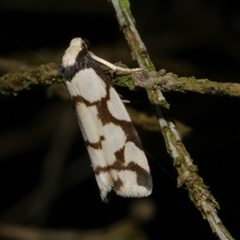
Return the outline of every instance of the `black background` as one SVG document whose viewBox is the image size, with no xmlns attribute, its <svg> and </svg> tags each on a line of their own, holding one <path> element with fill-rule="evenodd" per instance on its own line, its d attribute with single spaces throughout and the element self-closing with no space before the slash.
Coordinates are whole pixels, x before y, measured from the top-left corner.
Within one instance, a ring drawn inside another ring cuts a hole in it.
<svg viewBox="0 0 240 240">
<path fill-rule="evenodd" d="M 23 92 L 14 98 L 1 98 L 0 139 L 0 223 L 9 223 L 53 229 L 89 230 L 108 227 L 130 216 L 129 211 L 141 200 L 129 199 L 113 196 L 109 204 L 102 203 L 90 164 L 70 102 L 51 94 L 46 88 Z M 157 69 L 164 68 L 181 76 L 194 76 L 220 82 L 239 82 L 240 52 L 240 16 L 237 1 L 184 1 L 180 0 L 164 1 L 131 0 L 132 13 L 136 21 L 139 32 Z M 121 61 L 135 68 L 137 63 L 132 62 L 129 49 L 119 28 L 113 8 L 109 2 L 104 0 L 60 1 L 6 1 L 0 2 L 0 18 L 1 22 L 0 39 L 0 65 L 7 59 L 22 67 L 31 68 L 47 62 L 59 63 L 64 51 L 73 37 L 87 38 L 91 44 L 91 50 L 97 55 L 111 62 Z M 240 109 L 240 100 L 235 98 L 194 94 L 173 93 L 164 94 L 171 105 L 171 113 L 175 120 L 183 123 L 193 130 L 182 140 L 198 168 L 200 174 L 221 206 L 219 216 L 234 238 L 239 239 L 240 215 L 239 177 Z M 177 175 L 170 158 L 167 154 L 161 134 L 147 131 L 138 126 L 138 131 L 145 149 L 156 161 L 149 159 L 154 185 L 153 193 L 148 199 L 142 200 L 144 204 L 152 206 L 154 212 L 149 219 L 141 225 L 141 229 L 149 239 L 216 239 L 207 223 L 188 198 L 188 192 L 183 188 L 178 189 L 175 182 L 163 171 L 159 164 L 172 176 L 176 179 Z M 140 101 L 130 106 L 149 114 L 153 114 L 144 91 L 130 92 L 126 89 L 118 89 L 126 98 Z M 54 147 L 62 158 L 62 162 L 50 161 Z M 7 73 L 5 68 L 0 67 L 1 74 Z"/>
</svg>

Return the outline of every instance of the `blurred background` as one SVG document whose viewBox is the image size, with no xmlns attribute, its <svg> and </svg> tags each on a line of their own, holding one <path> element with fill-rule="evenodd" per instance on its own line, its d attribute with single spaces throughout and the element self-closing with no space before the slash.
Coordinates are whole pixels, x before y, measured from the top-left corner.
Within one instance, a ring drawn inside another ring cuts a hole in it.
<svg viewBox="0 0 240 240">
<path fill-rule="evenodd" d="M 91 165 L 68 95 L 63 85 L 56 85 L 47 89 L 43 88 L 23 92 L 16 97 L 0 98 L 1 117 L 0 122 L 0 239 L 179 239 L 217 239 L 212 233 L 210 227 L 189 199 L 187 190 L 183 188 L 178 189 L 176 182 L 177 174 L 167 153 L 162 136 L 158 129 L 155 117 L 144 90 L 134 91 L 120 88 L 116 89 L 124 98 L 132 101 L 127 106 L 141 138 L 148 157 L 153 179 L 154 187 L 152 195 L 145 199 L 127 199 L 112 195 L 110 204 L 102 203 Z M 180 76 L 193 76 L 220 82 L 240 82 L 240 9 L 237 1 L 227 1 L 199 0 L 193 1 L 181 0 L 161 1 L 131 0 L 131 8 L 140 34 L 157 69 L 163 68 Z M 49 62 L 60 63 L 61 58 L 71 39 L 75 37 L 80 37 L 88 39 L 95 54 L 113 63 L 121 61 L 131 67 L 138 66 L 132 60 L 129 48 L 119 28 L 112 5 L 108 0 L 78 0 L 59 1 L 55 0 L 41 1 L 24 0 L 20 1 L 0 1 L 0 74 L 30 69 Z M 203 95 L 192 93 L 185 94 L 172 92 L 164 94 L 171 105 L 171 113 L 175 120 L 186 147 L 199 169 L 199 173 L 220 205 L 219 216 L 234 238 L 238 239 L 240 222 L 239 174 L 240 118 L 240 100 L 236 98 Z"/>
</svg>

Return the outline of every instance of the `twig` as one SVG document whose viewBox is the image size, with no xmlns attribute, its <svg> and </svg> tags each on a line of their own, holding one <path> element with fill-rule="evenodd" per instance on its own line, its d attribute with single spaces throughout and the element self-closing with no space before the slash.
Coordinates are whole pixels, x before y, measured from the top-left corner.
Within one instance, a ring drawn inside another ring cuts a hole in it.
<svg viewBox="0 0 240 240">
<path fill-rule="evenodd" d="M 179 175 L 178 180 L 178 186 L 186 185 L 189 191 L 190 198 L 194 203 L 197 208 L 208 221 L 209 222 L 213 232 L 221 239 L 233 239 L 230 234 L 223 225 L 217 215 L 218 204 L 200 177 L 197 173 L 197 167 L 193 165 L 192 160 L 181 141 L 174 124 L 169 116 L 167 108 L 170 106 L 166 101 L 160 90 L 156 89 L 157 90 L 148 90 L 148 96 L 150 101 L 155 105 L 155 109 L 160 127 L 166 143 L 168 151 L 172 158 Z M 137 60 L 141 68 L 146 68 L 149 70 L 154 70 L 153 65 L 147 53 L 147 51 L 138 33 L 134 23 L 134 20 L 131 14 L 130 8 L 130 4 L 128 0 L 111 0 L 115 10 L 119 24 L 122 30 L 123 31 L 131 49 L 133 57 Z M 164 108 L 160 108 L 159 104 L 165 107 Z"/>
<path fill-rule="evenodd" d="M 5 75 L 0 78 L 0 95 L 10 96 L 12 95 L 16 96 L 20 91 L 24 90 L 33 89 L 34 87 L 45 86 L 50 86 L 55 83 L 60 83 L 64 81 L 62 81 L 62 77 L 58 72 L 58 68 L 57 64 L 53 63 L 49 63 L 45 65 L 42 65 L 38 68 L 27 71 L 23 71 L 15 73 L 10 73 Z"/>
<path fill-rule="evenodd" d="M 179 77 L 175 74 L 170 72 L 168 74 L 163 68 L 159 71 L 138 71 L 123 75 L 119 72 L 113 73 L 115 77 L 111 77 L 114 84 L 132 89 L 139 87 L 151 90 L 159 89 L 165 92 L 176 91 L 185 93 L 188 92 L 194 92 L 204 94 L 218 95 L 222 96 L 224 95 L 234 97 L 240 97 L 240 84 L 236 83 L 222 83 L 211 81 L 208 79 L 197 79 L 194 77 Z M 47 87 L 58 83 L 65 83 L 62 77 L 58 72 L 58 66 L 54 63 L 49 63 L 34 69 L 6 74 L 0 78 L 0 95 L 9 96 L 15 95 L 24 90 L 28 90 L 43 86 Z M 107 74 L 112 76 L 112 70 L 107 68 L 105 65 L 100 65 Z M 119 64 L 116 64 L 116 69 L 119 71 Z M 126 65 L 121 64 L 126 70 Z"/>
<path fill-rule="evenodd" d="M 222 96 L 225 95 L 233 97 L 240 97 L 240 84 L 236 83 L 222 83 L 211 81 L 207 79 L 197 79 L 194 77 L 177 77 L 179 76 L 170 72 L 168 73 L 163 69 L 158 72 L 144 72 L 144 71 L 133 73 L 131 77 L 133 78 L 135 85 L 149 89 L 155 89 L 160 88 L 163 92 L 176 91 L 185 93 L 188 92 L 194 92 L 203 94 L 218 95 Z"/>
</svg>

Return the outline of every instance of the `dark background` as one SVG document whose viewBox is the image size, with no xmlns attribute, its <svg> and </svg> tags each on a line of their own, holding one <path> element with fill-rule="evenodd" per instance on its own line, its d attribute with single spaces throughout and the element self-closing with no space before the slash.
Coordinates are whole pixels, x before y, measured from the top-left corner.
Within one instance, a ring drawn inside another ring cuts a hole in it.
<svg viewBox="0 0 240 240">
<path fill-rule="evenodd" d="M 167 155 L 162 136 L 159 132 L 150 132 L 138 126 L 138 131 L 146 151 L 150 155 L 149 162 L 153 177 L 154 189 L 150 197 L 142 200 L 126 199 L 113 195 L 110 204 L 102 203 L 88 157 L 70 102 L 57 94 L 55 90 L 41 88 L 33 91 L 26 91 L 13 98 L 1 98 L 0 105 L 0 221 L 2 225 L 12 224 L 58 230 L 70 229 L 76 231 L 110 230 L 114 224 L 124 225 L 129 219 L 142 212 L 145 217 L 137 224 L 139 232 L 143 239 L 216 239 L 207 223 L 188 198 L 188 192 L 183 188 L 178 189 L 168 173 L 176 180 L 177 174 L 172 165 L 171 158 Z M 238 1 L 185 1 L 181 0 L 163 1 L 131 0 L 132 13 L 136 21 L 139 32 L 157 69 L 163 68 L 181 76 L 194 76 L 220 82 L 239 82 L 240 52 L 240 14 Z M 64 51 L 73 37 L 88 38 L 95 54 L 111 62 L 121 61 L 135 68 L 137 63 L 132 62 L 130 52 L 123 35 L 119 29 L 114 10 L 107 0 L 31 1 L 8 1 L 0 1 L 0 74 L 31 68 L 44 63 L 53 62 L 59 63 Z M 171 114 L 177 122 L 185 125 L 183 132 L 183 140 L 195 163 L 199 168 L 199 173 L 221 206 L 219 216 L 234 238 L 240 238 L 239 180 L 240 108 L 240 99 L 234 98 L 194 94 L 164 93 L 171 106 Z M 139 101 L 129 106 L 150 115 L 154 114 L 143 90 L 133 92 L 118 88 L 124 98 Z M 0 239 L 3 234 L 4 227 L 0 228 Z M 65 96 L 64 88 L 59 87 L 60 91 Z M 140 239 L 133 235 L 131 239 Z M 150 210 L 144 213 L 144 208 Z"/>
</svg>

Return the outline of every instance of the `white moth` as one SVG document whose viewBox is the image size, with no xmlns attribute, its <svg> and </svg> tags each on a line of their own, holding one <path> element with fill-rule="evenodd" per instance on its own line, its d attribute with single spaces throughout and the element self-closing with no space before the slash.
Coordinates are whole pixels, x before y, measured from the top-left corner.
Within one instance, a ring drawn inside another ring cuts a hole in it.
<svg viewBox="0 0 240 240">
<path fill-rule="evenodd" d="M 145 197 L 152 193 L 152 180 L 147 160 L 143 150 L 141 142 L 138 135 L 124 106 L 116 91 L 112 86 L 107 76 L 102 70 L 96 61 L 101 62 L 109 66 L 113 66 L 104 60 L 97 57 L 88 50 L 88 42 L 80 38 L 74 38 L 65 52 L 60 67 L 60 71 L 63 75 L 66 81 L 66 85 L 73 102 L 78 121 L 90 156 L 97 183 L 99 187 L 102 200 L 107 202 L 107 194 L 113 189 L 118 195 L 126 197 Z"/>
</svg>

